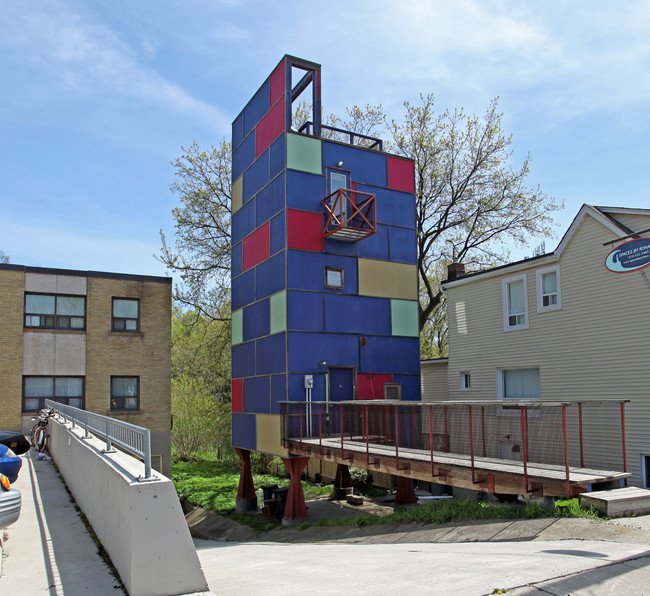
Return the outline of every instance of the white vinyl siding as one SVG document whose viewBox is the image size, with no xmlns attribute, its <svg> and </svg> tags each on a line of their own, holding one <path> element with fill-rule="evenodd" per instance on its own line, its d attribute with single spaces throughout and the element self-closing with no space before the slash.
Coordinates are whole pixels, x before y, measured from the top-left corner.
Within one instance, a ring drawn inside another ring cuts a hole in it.
<svg viewBox="0 0 650 596">
<path fill-rule="evenodd" d="M 447 288 L 449 328 L 448 396 L 450 400 L 485 400 L 498 399 L 496 370 L 538 367 L 543 401 L 629 399 L 630 403 L 625 406 L 628 466 L 633 475 L 631 484 L 641 484 L 640 454 L 650 454 L 650 436 L 646 430 L 650 416 L 650 368 L 647 364 L 650 345 L 650 290 L 638 272 L 620 274 L 610 273 L 603 263 L 612 246 L 602 246 L 616 236 L 612 231 L 587 214 L 559 256 L 552 254 L 504 269 L 502 274 L 478 276 Z M 558 286 L 562 308 L 551 313 L 528 310 L 529 330 L 523 333 L 504 333 L 503 283 L 506 278 L 528 275 L 528 304 L 537 303 L 536 271 L 558 267 Z M 585 435 L 585 449 L 599 455 L 599 466 L 621 469 L 620 453 L 610 453 L 598 447 L 600 440 L 620 436 L 620 417 L 616 411 L 603 421 L 601 426 Z M 472 394 L 460 392 L 459 385 L 460 372 L 472 371 Z M 463 302 L 467 325 L 462 334 L 458 332 L 456 305 Z M 650 217 L 636 223 L 636 229 L 650 228 Z"/>
</svg>

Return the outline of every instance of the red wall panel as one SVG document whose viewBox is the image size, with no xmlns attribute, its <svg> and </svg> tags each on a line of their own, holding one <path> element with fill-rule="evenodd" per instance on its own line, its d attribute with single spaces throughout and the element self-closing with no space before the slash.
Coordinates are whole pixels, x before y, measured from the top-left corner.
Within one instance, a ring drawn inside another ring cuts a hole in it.
<svg viewBox="0 0 650 596">
<path fill-rule="evenodd" d="M 322 235 L 323 217 L 320 213 L 307 212 L 291 209 L 287 211 L 288 245 L 289 249 L 296 249 L 322 252 L 323 248 L 323 239 Z"/>
<path fill-rule="evenodd" d="M 270 77 L 270 100 L 271 106 L 281 97 L 285 90 L 286 61 L 284 59 L 277 67 Z"/>
<path fill-rule="evenodd" d="M 259 157 L 266 149 L 285 129 L 285 109 L 284 102 L 278 102 L 262 119 L 258 124 L 256 128 L 256 135 L 255 139 L 256 147 L 256 157 Z"/>
<path fill-rule="evenodd" d="M 266 223 L 246 237 L 243 241 L 243 270 L 246 271 L 252 267 L 265 260 L 270 256 L 270 229 L 269 222 Z"/>
<path fill-rule="evenodd" d="M 357 373 L 357 400 L 384 399 L 384 383 L 392 383 L 392 375 L 388 374 L 379 374 L 369 375 L 371 374 Z"/>
<path fill-rule="evenodd" d="M 387 169 L 388 187 L 393 189 L 411 193 L 415 193 L 414 163 L 410 160 L 405 159 L 392 156 L 387 156 Z"/>
<path fill-rule="evenodd" d="M 232 391 L 231 400 L 232 412 L 243 412 L 243 379 L 232 379 Z"/>
</svg>

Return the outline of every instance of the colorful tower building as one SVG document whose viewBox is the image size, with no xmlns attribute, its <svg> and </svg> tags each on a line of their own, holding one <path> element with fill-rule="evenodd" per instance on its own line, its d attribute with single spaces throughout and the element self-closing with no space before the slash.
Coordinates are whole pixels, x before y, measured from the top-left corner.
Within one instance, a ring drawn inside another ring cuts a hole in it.
<svg viewBox="0 0 650 596">
<path fill-rule="evenodd" d="M 248 452 L 259 451 L 284 456 L 291 472 L 291 453 L 281 444 L 281 402 L 330 402 L 378 399 L 420 400 L 418 297 L 413 161 L 383 152 L 380 140 L 321 125 L 321 65 L 286 55 L 232 124 L 232 439 L 246 469 Z M 311 90 L 312 120 L 297 130 L 292 119 L 292 105 L 307 90 Z M 250 496 L 251 487 L 240 487 L 240 497 Z"/>
</svg>

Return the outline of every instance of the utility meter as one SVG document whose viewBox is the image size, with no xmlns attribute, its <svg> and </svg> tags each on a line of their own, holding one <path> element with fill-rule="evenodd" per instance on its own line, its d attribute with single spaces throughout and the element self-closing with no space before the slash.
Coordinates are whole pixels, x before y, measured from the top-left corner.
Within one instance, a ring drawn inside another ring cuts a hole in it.
<svg viewBox="0 0 650 596">
<path fill-rule="evenodd" d="M 304 378 L 304 387 L 307 389 L 312 389 L 313 387 L 313 375 L 305 375 Z"/>
</svg>

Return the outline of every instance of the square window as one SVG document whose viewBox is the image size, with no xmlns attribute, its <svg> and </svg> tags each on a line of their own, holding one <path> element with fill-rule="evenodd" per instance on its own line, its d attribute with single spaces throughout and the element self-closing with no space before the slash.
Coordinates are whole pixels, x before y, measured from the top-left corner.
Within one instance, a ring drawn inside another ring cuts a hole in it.
<svg viewBox="0 0 650 596">
<path fill-rule="evenodd" d="M 139 377 L 117 377 L 111 377 L 111 410 L 139 410 Z"/>
<path fill-rule="evenodd" d="M 344 289 L 343 271 L 342 269 L 326 267 L 325 270 L 325 287 L 331 289 L 337 289 L 341 290 Z"/>
<path fill-rule="evenodd" d="M 112 311 L 112 331 L 139 331 L 139 300 L 127 298 L 113 298 Z"/>
</svg>

